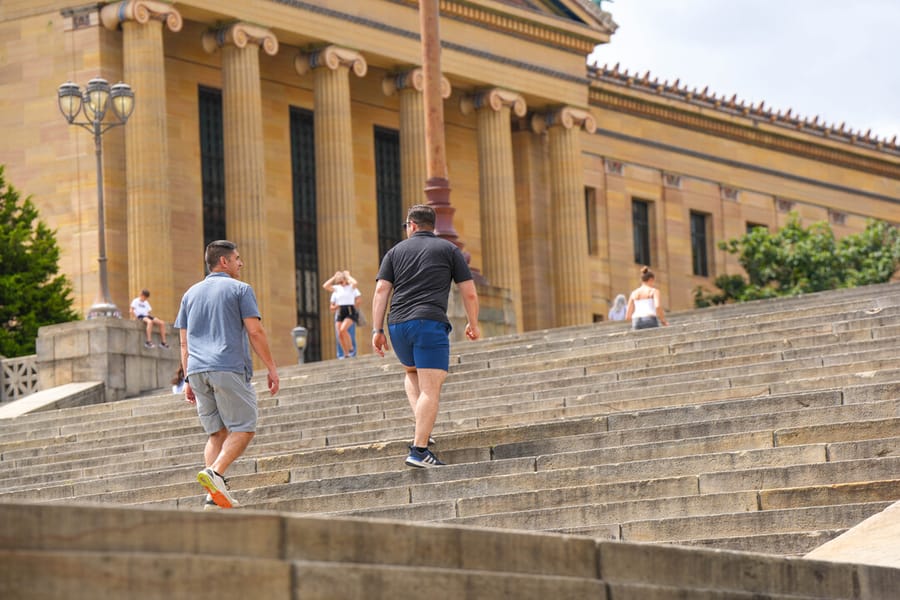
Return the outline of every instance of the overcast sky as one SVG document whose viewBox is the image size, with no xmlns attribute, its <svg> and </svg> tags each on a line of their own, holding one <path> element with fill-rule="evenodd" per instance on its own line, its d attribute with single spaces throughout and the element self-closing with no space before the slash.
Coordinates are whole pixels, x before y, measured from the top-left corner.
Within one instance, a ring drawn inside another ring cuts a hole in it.
<svg viewBox="0 0 900 600">
<path fill-rule="evenodd" d="M 691 89 L 709 87 L 717 96 L 734 94 L 755 106 L 761 101 L 774 110 L 793 109 L 793 115 L 812 118 L 819 114 L 820 123 L 846 123 L 848 128 L 865 132 L 870 128 L 879 139 L 900 136 L 900 74 L 898 42 L 900 35 L 900 0 L 607 0 L 601 4 L 619 26 L 610 43 L 598 47 L 587 61 L 599 66 L 620 64 L 621 69 L 642 74 L 648 70 L 662 81 L 679 79 Z"/>
</svg>

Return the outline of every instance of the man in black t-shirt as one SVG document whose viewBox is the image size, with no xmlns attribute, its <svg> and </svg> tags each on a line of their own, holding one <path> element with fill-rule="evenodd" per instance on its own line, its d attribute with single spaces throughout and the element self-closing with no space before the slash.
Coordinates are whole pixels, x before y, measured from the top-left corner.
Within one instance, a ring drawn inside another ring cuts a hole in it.
<svg viewBox="0 0 900 600">
<path fill-rule="evenodd" d="M 395 354 L 406 369 L 405 388 L 416 422 L 415 437 L 405 464 L 415 467 L 430 467 L 444 464 L 427 448 L 438 412 L 440 391 L 449 369 L 449 336 L 451 325 L 446 314 L 451 282 L 456 282 L 462 298 L 468 321 L 465 332 L 467 339 L 475 340 L 480 337 L 478 322 L 479 302 L 471 272 L 459 248 L 434 234 L 435 212 L 431 206 L 417 205 L 410 208 L 404 226 L 409 238 L 399 243 L 385 254 L 379 270 L 373 300 L 373 347 L 376 353 L 383 357 L 387 343 L 382 325 L 390 296 L 390 310 L 388 325 Z"/>
</svg>

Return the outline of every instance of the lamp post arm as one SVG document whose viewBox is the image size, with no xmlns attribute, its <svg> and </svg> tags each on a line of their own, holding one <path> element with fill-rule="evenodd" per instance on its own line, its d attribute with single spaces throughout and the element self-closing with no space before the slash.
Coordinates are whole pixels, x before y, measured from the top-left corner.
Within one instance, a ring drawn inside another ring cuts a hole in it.
<svg viewBox="0 0 900 600">
<path fill-rule="evenodd" d="M 125 125 L 125 122 L 121 121 L 119 122 L 105 123 L 100 131 L 101 135 L 105 133 L 109 130 L 116 127 L 120 126 Z"/>
<path fill-rule="evenodd" d="M 70 125 L 76 125 L 88 131 L 93 135 L 97 135 L 98 127 L 99 125 L 99 135 L 102 135 L 113 128 L 125 125 L 125 122 L 115 122 L 109 123 L 103 122 L 97 123 L 85 121 L 74 121 L 69 122 Z"/>
</svg>

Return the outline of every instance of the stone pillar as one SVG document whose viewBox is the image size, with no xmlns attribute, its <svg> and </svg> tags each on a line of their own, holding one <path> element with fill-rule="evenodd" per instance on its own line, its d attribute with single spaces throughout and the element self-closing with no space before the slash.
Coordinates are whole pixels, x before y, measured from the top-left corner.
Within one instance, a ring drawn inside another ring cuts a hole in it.
<svg viewBox="0 0 900 600">
<path fill-rule="evenodd" d="M 298 55 L 294 62 L 296 71 L 302 76 L 312 71 L 314 79 L 314 128 L 316 163 L 317 238 L 319 254 L 318 265 L 320 278 L 324 280 L 339 269 L 353 270 L 351 250 L 356 223 L 353 153 L 349 75 L 350 69 L 361 78 L 367 73 L 367 62 L 358 52 L 334 46 L 329 46 L 316 51 Z M 328 310 L 321 310 L 322 356 L 335 355 L 335 337 L 323 333 L 334 330 L 333 316 Z M 321 306 L 327 306 L 328 299 L 323 291 Z"/>
<path fill-rule="evenodd" d="M 382 83 L 382 89 L 387 96 L 398 93 L 400 104 L 400 134 L 401 194 L 404 207 L 408 208 L 416 204 L 426 203 L 424 192 L 427 173 L 425 142 L 425 130 L 423 96 L 423 75 L 421 67 L 410 70 L 385 77 Z M 441 84 L 443 98 L 449 98 L 452 89 L 448 80 L 442 76 Z"/>
<path fill-rule="evenodd" d="M 477 111 L 477 134 L 479 166 L 480 214 L 482 233 L 482 244 L 484 276 L 491 285 L 509 290 L 514 309 L 517 332 L 522 330 L 522 300 L 519 249 L 517 231 L 515 184 L 511 130 L 511 113 L 523 118 L 527 110 L 525 101 L 520 94 L 500 89 L 492 89 L 477 94 L 464 96 L 461 100 L 460 108 L 465 115 Z"/>
<path fill-rule="evenodd" d="M 568 106 L 545 114 L 535 114 L 532 119 L 532 128 L 539 133 L 546 132 L 549 140 L 550 165 L 551 175 L 550 224 L 552 280 L 554 290 L 555 322 L 556 327 L 591 323 L 592 319 L 592 296 L 589 278 L 587 236 L 585 218 L 583 168 L 581 154 L 580 136 L 582 128 L 591 134 L 596 130 L 596 123 L 592 115 L 586 111 Z"/>
<path fill-rule="evenodd" d="M 203 34 L 203 48 L 210 53 L 221 47 L 222 59 L 223 102 L 226 214 L 227 237 L 236 243 L 244 263 L 242 279 L 253 286 L 264 320 L 269 312 L 271 296 L 269 270 L 273 268 L 267 261 L 266 192 L 261 91 L 259 61 L 259 48 L 271 56 L 277 54 L 278 42 L 272 31 L 258 26 L 239 22 Z"/>
<path fill-rule="evenodd" d="M 182 17 L 170 4 L 158 1 L 130 0 L 103 6 L 100 17 L 105 27 L 115 30 L 121 27 L 123 34 L 123 78 L 135 91 L 135 109 L 125 128 L 126 153 L 128 269 L 129 292 L 133 298 L 143 288 L 150 289 L 155 314 L 168 321 L 174 320 L 180 299 L 174 289 L 172 265 L 173 247 L 168 166 L 166 91 L 163 39 L 163 22 L 173 32 L 181 31 Z"/>
<path fill-rule="evenodd" d="M 551 280 L 550 255 L 549 215 L 550 197 L 549 152 L 546 136 L 538 136 L 534 134 L 527 119 L 513 119 L 512 127 L 514 170 L 516 174 L 516 193 L 519 249 L 520 255 L 520 275 L 522 283 L 522 300 L 523 314 L 521 320 L 524 331 L 552 328 L 554 323 L 553 288 L 547 283 Z"/>
</svg>

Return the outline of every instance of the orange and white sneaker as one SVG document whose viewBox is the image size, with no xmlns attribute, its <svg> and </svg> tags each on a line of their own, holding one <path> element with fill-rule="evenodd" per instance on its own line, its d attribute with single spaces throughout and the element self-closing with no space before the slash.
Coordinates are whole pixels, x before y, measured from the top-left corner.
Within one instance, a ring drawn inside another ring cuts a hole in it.
<svg viewBox="0 0 900 600">
<path fill-rule="evenodd" d="M 209 510 L 222 510 L 219 506 L 215 504 L 210 494 L 207 494 L 204 501 L 203 508 L 204 511 Z"/>
<path fill-rule="evenodd" d="M 197 473 L 197 480 L 205 489 L 215 504 L 221 508 L 232 508 L 240 505 L 230 493 L 226 480 L 220 475 L 210 468 L 206 468 Z"/>
</svg>

